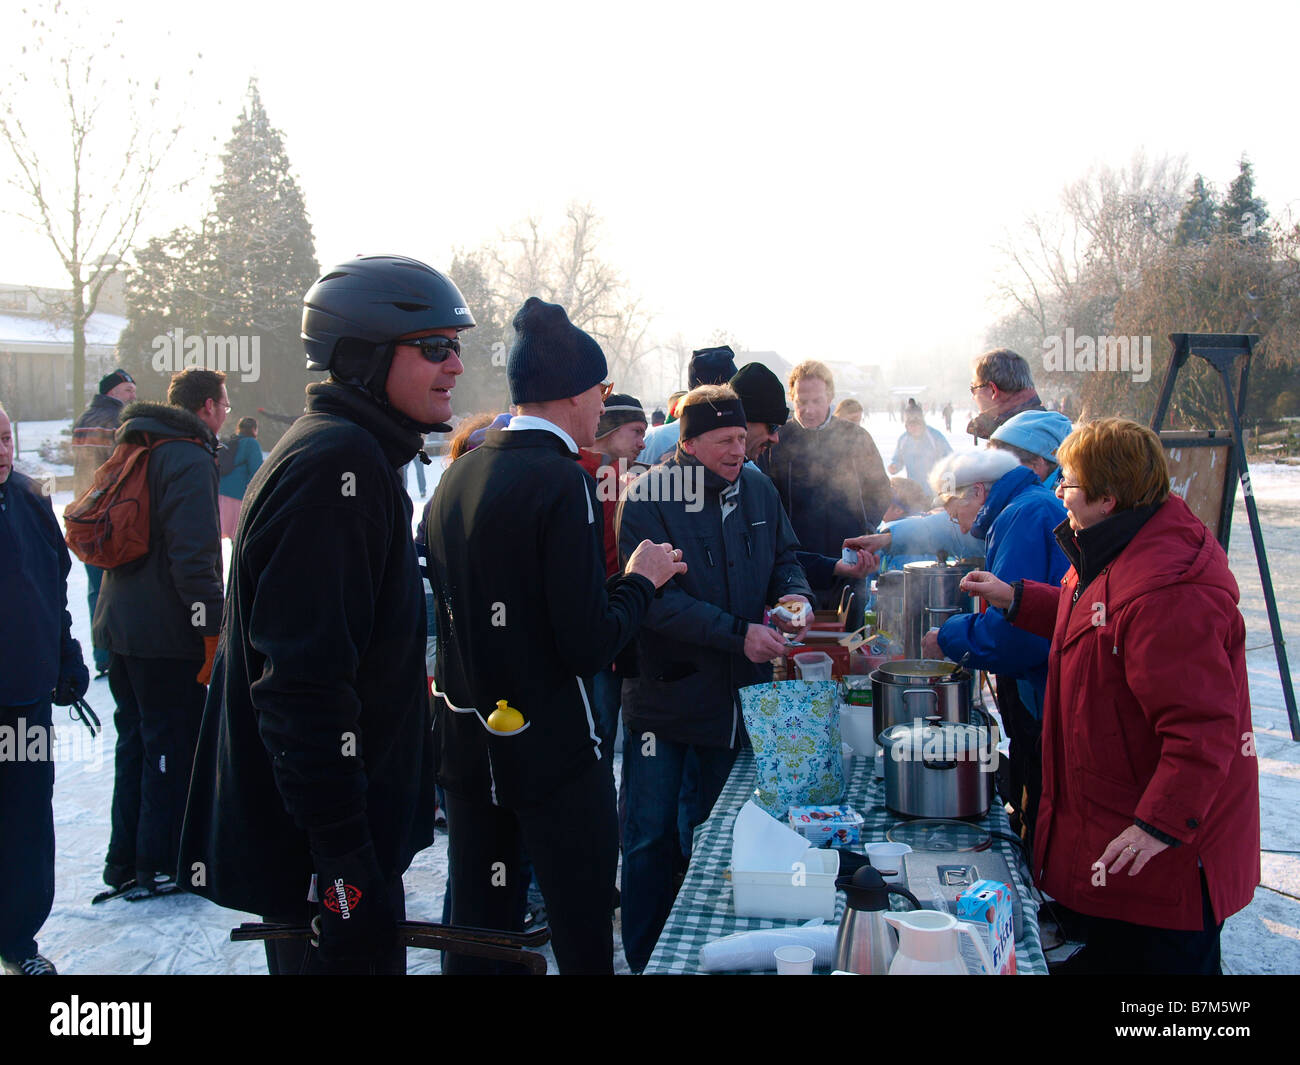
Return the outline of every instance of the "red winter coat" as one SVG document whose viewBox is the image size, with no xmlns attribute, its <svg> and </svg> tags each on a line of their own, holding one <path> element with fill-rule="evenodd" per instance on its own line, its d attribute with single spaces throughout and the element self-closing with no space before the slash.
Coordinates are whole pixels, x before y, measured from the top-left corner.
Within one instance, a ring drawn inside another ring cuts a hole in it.
<svg viewBox="0 0 1300 1065">
<path fill-rule="evenodd" d="M 1085 914 L 1159 928 L 1199 930 L 1202 918 L 1198 863 L 1202 863 L 1217 923 L 1248 905 L 1260 880 L 1260 819 L 1258 780 L 1244 652 L 1245 625 L 1237 606 L 1238 588 L 1220 544 L 1180 498 L 1172 496 L 1073 603 L 1079 575 L 1072 567 L 1059 588 L 1026 580 L 1015 624 L 1052 639 L 1042 737 L 1043 783 L 1033 864 L 1039 886 L 1067 906 Z M 1104 850 L 1135 818 L 1182 842 L 1154 856 L 1137 877 L 1092 869 Z"/>
</svg>

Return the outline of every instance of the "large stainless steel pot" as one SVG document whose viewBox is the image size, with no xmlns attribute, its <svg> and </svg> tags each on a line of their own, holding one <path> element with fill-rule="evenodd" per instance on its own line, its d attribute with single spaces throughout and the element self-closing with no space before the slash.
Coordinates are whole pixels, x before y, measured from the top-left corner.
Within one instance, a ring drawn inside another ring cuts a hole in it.
<svg viewBox="0 0 1300 1065">
<path fill-rule="evenodd" d="M 986 815 L 992 802 L 998 755 L 996 730 L 983 711 L 975 710 L 984 723 L 956 723 L 933 718 L 927 722 L 896 725 L 878 734 L 878 740 L 884 748 L 884 768 L 887 808 L 901 818 L 979 819 Z"/>
<path fill-rule="evenodd" d="M 870 674 L 873 697 L 873 723 L 876 735 L 897 724 L 907 723 L 935 715 L 944 720 L 962 723 L 970 720 L 971 694 L 971 674 L 950 661 L 942 660 L 912 659 L 886 662 Z"/>
<path fill-rule="evenodd" d="M 921 657 L 921 638 L 930 625 L 931 618 L 926 612 L 933 612 L 944 620 L 955 613 L 974 611 L 973 599 L 961 590 L 960 581 L 965 574 L 978 567 L 975 559 L 964 559 L 958 562 L 924 561 L 909 563 L 904 566 L 904 605 L 905 623 L 904 650 L 906 657 L 915 659 Z"/>
</svg>

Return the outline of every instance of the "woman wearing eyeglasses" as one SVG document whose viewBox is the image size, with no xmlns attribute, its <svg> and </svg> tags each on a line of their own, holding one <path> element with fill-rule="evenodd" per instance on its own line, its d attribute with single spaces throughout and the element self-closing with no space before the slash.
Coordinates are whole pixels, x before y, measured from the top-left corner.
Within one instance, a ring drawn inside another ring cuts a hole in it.
<svg viewBox="0 0 1300 1065">
<path fill-rule="evenodd" d="M 1208 529 L 1171 490 L 1161 441 L 1150 429 L 1125 419 L 1107 418 L 1077 428 L 1057 450 L 1063 477 L 1056 490 L 1069 513 L 1056 538 L 1073 564 L 1060 587 L 1026 581 L 1009 586 L 983 571 L 969 574 L 962 586 L 1004 611 L 1013 624 L 1052 639 L 1043 727 L 1043 785 L 1033 862 L 1036 882 L 1056 900 L 1088 917 L 1087 945 L 1061 968 L 1070 973 L 1219 974 L 1219 937 L 1224 919 L 1249 904 L 1260 878 L 1258 784 L 1237 586 L 1223 550 Z"/>
</svg>

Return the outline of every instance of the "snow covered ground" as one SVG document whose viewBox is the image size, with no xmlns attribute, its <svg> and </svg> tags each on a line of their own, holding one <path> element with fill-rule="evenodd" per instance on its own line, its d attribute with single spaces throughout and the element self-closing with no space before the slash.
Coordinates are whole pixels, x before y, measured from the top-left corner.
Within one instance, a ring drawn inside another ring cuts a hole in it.
<svg viewBox="0 0 1300 1065">
<path fill-rule="evenodd" d="M 104 723 L 104 732 L 91 744 L 81 726 L 66 720 L 66 711 L 54 708 L 59 731 L 54 808 L 58 846 L 55 907 L 39 937 L 41 949 L 63 972 L 105 974 L 142 973 L 265 973 L 261 945 L 229 942 L 228 931 L 242 921 L 261 918 L 223 909 L 195 896 L 181 895 L 134 904 L 117 901 L 92 908 L 89 899 L 104 887 L 100 879 L 109 832 L 109 812 L 113 783 L 113 706 L 106 679 L 93 682 L 87 698 Z M 1263 881 L 1251 906 L 1227 921 L 1223 938 L 1225 971 L 1236 973 L 1300 973 L 1300 745 L 1292 743 L 1245 510 L 1238 498 L 1229 558 L 1242 589 L 1242 608 L 1248 627 L 1248 663 L 1261 778 Z M 1300 650 L 1300 467 L 1260 464 L 1251 473 L 1284 633 L 1295 656 Z M 405 878 L 408 916 L 415 919 L 439 920 L 446 875 L 446 837 L 440 832 L 434 845 L 419 855 Z M 70 474 L 70 469 L 47 469 L 36 453 L 41 441 L 67 428 L 68 422 L 34 422 L 21 425 L 21 470 Z M 89 659 L 90 643 L 85 570 L 75 559 L 67 591 L 75 632 Z M 865 423 L 887 462 L 902 426 L 885 415 L 874 415 Z M 410 950 L 407 959 L 412 974 L 438 971 L 437 952 Z M 970 441 L 961 434 L 969 413 L 958 411 L 950 439 L 959 448 Z M 72 499 L 70 491 L 54 495 L 56 514 Z M 428 469 L 430 494 L 440 471 L 437 463 Z M 616 965 L 626 970 L 616 937 Z M 929 422 L 942 430 L 942 418 L 932 417 Z"/>
</svg>

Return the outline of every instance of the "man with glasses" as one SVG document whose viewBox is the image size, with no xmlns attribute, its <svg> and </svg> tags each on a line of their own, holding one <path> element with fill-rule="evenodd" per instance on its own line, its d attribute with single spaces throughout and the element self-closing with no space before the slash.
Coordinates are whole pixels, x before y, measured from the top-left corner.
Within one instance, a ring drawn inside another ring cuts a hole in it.
<svg viewBox="0 0 1300 1065">
<path fill-rule="evenodd" d="M 1044 410 L 1043 405 L 1034 387 L 1029 365 L 1023 357 L 1008 349 L 995 349 L 980 356 L 973 363 L 973 379 L 969 389 L 978 412 L 970 421 L 966 429 L 977 441 L 989 438 L 997 427 L 1018 413 L 1028 410 Z"/>
<path fill-rule="evenodd" d="M 124 408 L 117 443 L 148 445 L 149 552 L 142 560 L 105 571 L 93 621 L 94 643 L 110 652 L 109 685 L 117 705 L 114 719 L 117 735 L 110 837 L 104 879 L 113 890 L 143 896 L 174 891 L 177 848 L 195 742 L 223 608 L 218 497 L 217 436 L 230 408 L 223 373 L 193 368 L 172 376 L 165 404 L 136 401 Z"/>
<path fill-rule="evenodd" d="M 396 923 L 404 918 L 403 874 L 414 855 L 433 840 L 433 743 L 425 667 L 425 606 L 411 530 L 412 506 L 400 470 L 420 453 L 423 432 L 448 431 L 452 390 L 463 369 L 457 335 L 475 323 L 453 281 L 419 261 L 397 256 L 367 256 L 341 264 L 324 274 L 305 295 L 302 330 L 309 370 L 328 371 L 329 379 L 307 386 L 306 412 L 291 425 L 250 483 L 233 551 L 229 609 L 203 718 L 182 842 L 182 886 L 227 907 L 316 931 L 313 939 L 267 941 L 270 973 L 372 974 L 405 972 L 405 948 L 397 943 Z"/>
</svg>

